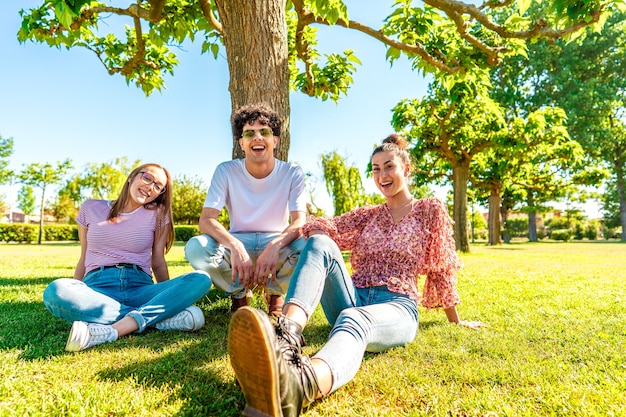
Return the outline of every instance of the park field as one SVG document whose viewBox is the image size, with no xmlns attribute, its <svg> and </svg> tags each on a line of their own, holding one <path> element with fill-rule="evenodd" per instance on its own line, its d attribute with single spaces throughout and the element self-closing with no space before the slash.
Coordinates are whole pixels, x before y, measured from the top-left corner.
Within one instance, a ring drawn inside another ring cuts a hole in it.
<svg viewBox="0 0 626 417">
<path fill-rule="evenodd" d="M 463 302 L 458 307 L 462 319 L 484 321 L 488 327 L 475 331 L 448 324 L 442 311 L 420 311 L 420 330 L 412 344 L 380 354 L 367 354 L 356 378 L 336 392 L 306 409 L 303 416 L 626 416 L 626 244 L 614 242 L 585 242 L 553 243 L 512 243 L 497 247 L 473 246 L 470 253 L 461 255 L 464 265 L 457 285 Z M 0 244 L 0 416 L 239 416 L 245 404 L 230 367 L 226 341 L 229 319 L 229 299 L 213 290 L 198 304 L 205 313 L 207 325 L 197 333 L 149 331 L 74 354 L 63 351 L 70 325 L 50 315 L 40 300 L 45 286 L 56 277 L 71 277 L 80 251 L 76 242 L 36 245 Z M 319 308 L 304 333 L 308 343 L 304 352 L 311 354 L 321 347 L 330 330 Z M 167 256 L 171 277 L 191 270 L 183 255 L 183 245 L 178 242 Z M 253 303 L 262 308 L 261 297 L 255 296 Z"/>
</svg>

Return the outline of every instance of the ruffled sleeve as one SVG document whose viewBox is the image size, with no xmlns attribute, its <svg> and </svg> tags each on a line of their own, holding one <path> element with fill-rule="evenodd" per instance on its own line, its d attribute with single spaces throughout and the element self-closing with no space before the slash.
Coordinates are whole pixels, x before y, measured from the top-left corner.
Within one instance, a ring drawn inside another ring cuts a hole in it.
<svg viewBox="0 0 626 417">
<path fill-rule="evenodd" d="M 427 234 L 424 249 L 424 256 L 420 276 L 425 274 L 426 278 L 422 295 L 421 305 L 426 308 L 448 308 L 454 306 L 460 302 L 456 286 L 457 279 L 456 273 L 462 266 L 456 250 L 453 235 L 452 221 L 445 206 L 440 200 L 434 198 L 422 200 L 429 203 L 424 207 L 423 220 L 428 223 L 424 229 Z"/>
<path fill-rule="evenodd" d="M 302 227 L 303 235 L 308 238 L 312 230 L 321 230 L 337 243 L 337 244 L 342 251 L 352 250 L 355 246 L 359 235 L 376 209 L 376 207 L 368 206 L 357 208 L 340 216 L 329 218 L 324 218 L 312 216 L 307 223 Z"/>
</svg>

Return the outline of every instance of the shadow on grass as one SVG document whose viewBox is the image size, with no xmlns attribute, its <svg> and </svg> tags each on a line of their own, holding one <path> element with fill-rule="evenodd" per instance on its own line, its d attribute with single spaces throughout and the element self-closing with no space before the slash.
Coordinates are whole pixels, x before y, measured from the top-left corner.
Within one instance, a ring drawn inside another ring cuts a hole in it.
<svg viewBox="0 0 626 417">
<path fill-rule="evenodd" d="M 122 382 L 131 379 L 145 387 L 160 387 L 167 384 L 175 384 L 179 386 L 178 390 L 169 397 L 171 401 L 179 400 L 184 405 L 177 415 L 184 416 L 210 415 L 215 416 L 232 416 L 239 415 L 243 409 L 244 399 L 233 378 L 229 380 L 210 369 L 207 365 L 217 360 L 221 360 L 227 356 L 227 338 L 230 315 L 222 301 L 208 307 L 203 306 L 207 325 L 197 333 L 147 331 L 145 335 L 132 338 L 132 345 L 152 349 L 158 351 L 180 340 L 192 341 L 187 347 L 176 350 L 152 360 L 139 360 L 123 367 L 111 367 L 98 373 L 103 380 Z M 113 343 L 106 349 L 116 349 Z"/>
<path fill-rule="evenodd" d="M 63 351 L 69 329 L 68 323 L 51 315 L 42 302 L 5 302 L 0 304 L 0 350 L 15 349 L 21 351 L 19 358 L 25 360 L 35 360 L 54 356 Z"/>
<path fill-rule="evenodd" d="M 5 287 L 29 286 L 34 285 L 40 285 L 44 287 L 58 277 L 46 277 L 32 278 L 16 277 L 14 278 L 0 278 L 0 288 Z M 1 290 L 6 292 L 6 287 Z"/>
</svg>

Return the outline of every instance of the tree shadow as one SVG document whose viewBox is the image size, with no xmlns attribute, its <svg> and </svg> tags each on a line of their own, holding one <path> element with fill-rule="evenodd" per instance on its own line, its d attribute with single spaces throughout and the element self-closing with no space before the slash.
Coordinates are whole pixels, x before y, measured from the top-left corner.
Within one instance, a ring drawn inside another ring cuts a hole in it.
<svg viewBox="0 0 626 417">
<path fill-rule="evenodd" d="M 185 347 L 151 360 L 139 360 L 122 367 L 112 366 L 99 372 L 99 376 L 104 380 L 122 382 L 131 379 L 143 386 L 159 388 L 165 384 L 179 383 L 178 390 L 170 395 L 169 401 L 185 404 L 175 416 L 197 416 L 201 415 L 220 416 L 240 416 L 245 405 L 245 400 L 234 378 L 225 377 L 223 373 L 209 369 L 208 364 L 222 360 L 228 355 L 227 346 L 228 326 L 230 319 L 229 309 L 219 302 L 208 309 L 203 308 L 207 326 L 196 333 L 172 332 L 162 332 L 155 330 L 148 330 L 143 338 L 135 337 L 131 345 L 160 351 L 179 340 L 194 340 Z M 105 349 L 120 349 L 112 344 Z"/>
<path fill-rule="evenodd" d="M 0 330 L 0 350 L 11 349 L 16 349 L 20 351 L 19 359 L 29 361 L 56 356 L 64 347 L 69 329 L 68 323 L 51 315 L 42 302 L 5 302 L 0 304 L 1 325 Z"/>
</svg>

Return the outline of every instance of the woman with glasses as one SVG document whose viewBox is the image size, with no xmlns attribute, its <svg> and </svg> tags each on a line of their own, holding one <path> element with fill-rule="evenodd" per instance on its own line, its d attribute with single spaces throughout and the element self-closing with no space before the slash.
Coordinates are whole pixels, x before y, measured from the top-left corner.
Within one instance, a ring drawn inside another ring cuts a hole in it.
<svg viewBox="0 0 626 417">
<path fill-rule="evenodd" d="M 297 416 L 306 405 L 348 383 L 358 371 L 365 352 L 380 352 L 412 342 L 418 329 L 418 305 L 428 308 L 443 308 L 449 322 L 472 328 L 480 328 L 483 323 L 461 321 L 456 309 L 459 299 L 456 289 L 456 272 L 460 266 L 452 234 L 451 220 L 444 204 L 435 198 L 413 199 L 408 186 L 410 162 L 403 137 L 393 134 L 373 151 L 371 160 L 374 183 L 387 201 L 377 206 L 360 207 L 332 219 L 312 218 L 302 229 L 307 239 L 292 278 L 281 315 L 274 326 L 261 311 L 247 307 L 238 310 L 231 320 L 228 346 L 231 363 L 246 400 L 245 416 Z M 301 351 L 302 331 L 320 301 L 325 315 L 332 327 L 328 341 L 311 359 Z M 352 276 L 347 270 L 341 250 L 351 250 Z M 425 280 L 423 295 L 418 290 L 418 276 Z"/>
<path fill-rule="evenodd" d="M 44 292 L 43 299 L 45 305 L 54 315 L 73 323 L 65 349 L 69 351 L 80 351 L 105 342 L 112 342 L 129 333 L 140 333 L 152 326 L 162 330 L 196 331 L 204 325 L 204 316 L 200 309 L 192 304 L 209 292 L 211 284 L 208 274 L 200 271 L 191 272 L 170 280 L 165 255 L 174 243 L 174 230 L 171 211 L 172 181 L 169 172 L 158 164 L 151 163 L 139 166 L 131 172 L 116 200 L 87 200 L 82 204 L 77 217 L 81 253 L 73 278 L 61 278 L 50 283 Z"/>
</svg>

